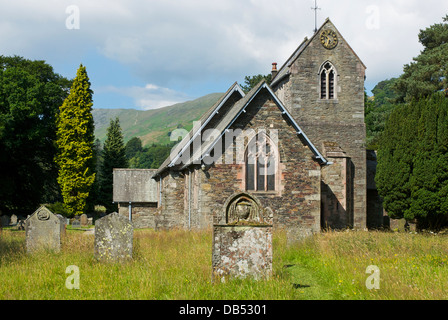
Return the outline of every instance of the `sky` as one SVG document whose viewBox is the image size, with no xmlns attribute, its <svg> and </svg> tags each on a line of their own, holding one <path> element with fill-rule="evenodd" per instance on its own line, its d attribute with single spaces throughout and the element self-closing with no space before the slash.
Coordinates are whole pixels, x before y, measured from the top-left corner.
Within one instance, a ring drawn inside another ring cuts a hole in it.
<svg viewBox="0 0 448 320">
<path fill-rule="evenodd" d="M 313 35 L 315 21 L 314 0 L 91 0 L 0 0 L 0 55 L 9 56 L 17 55 L 32 60 L 44 60 L 53 67 L 54 71 L 70 79 L 74 78 L 80 64 L 86 66 L 94 94 L 94 108 L 129 108 L 145 110 L 158 108 L 193 99 L 215 92 L 225 92 L 235 81 L 244 85 L 244 76 L 270 73 L 273 61 L 280 67 L 304 39 Z M 365 86 L 369 95 L 377 82 L 401 75 L 404 66 L 420 53 L 422 47 L 418 40 L 418 31 L 440 22 L 448 12 L 448 1 L 444 0 L 317 0 L 317 26 L 322 25 L 328 16 L 367 67 Z"/>
</svg>

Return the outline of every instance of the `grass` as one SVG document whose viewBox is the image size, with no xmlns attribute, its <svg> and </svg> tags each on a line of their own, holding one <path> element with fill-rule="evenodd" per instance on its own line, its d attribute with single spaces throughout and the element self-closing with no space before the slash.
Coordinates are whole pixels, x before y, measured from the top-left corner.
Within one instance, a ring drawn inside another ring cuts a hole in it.
<svg viewBox="0 0 448 320">
<path fill-rule="evenodd" d="M 212 236 L 211 231 L 194 231 L 190 232 L 178 230 L 156 232 L 148 229 L 134 230 L 134 260 L 121 264 L 103 264 L 96 261 L 93 255 L 94 236 L 68 229 L 60 253 L 46 252 L 30 255 L 25 251 L 25 235 L 23 231 L 3 230 L 0 241 L 0 299 L 22 300 L 49 299 L 65 300 L 70 299 L 114 299 L 118 300 L 157 299 L 169 300 L 173 299 L 250 300 L 350 300 L 447 299 L 448 259 L 448 238 L 444 236 L 402 233 L 370 232 L 331 232 L 319 234 L 293 245 L 287 245 L 285 234 L 278 231 L 274 236 L 274 249 L 273 276 L 270 280 L 256 281 L 248 279 L 216 283 L 211 283 L 211 252 Z M 65 273 L 67 266 L 76 265 L 80 272 L 80 289 L 69 290 L 64 284 L 71 273 Z M 370 274 L 365 273 L 368 265 L 376 265 L 380 271 L 380 289 L 366 289 L 366 281 Z"/>
</svg>

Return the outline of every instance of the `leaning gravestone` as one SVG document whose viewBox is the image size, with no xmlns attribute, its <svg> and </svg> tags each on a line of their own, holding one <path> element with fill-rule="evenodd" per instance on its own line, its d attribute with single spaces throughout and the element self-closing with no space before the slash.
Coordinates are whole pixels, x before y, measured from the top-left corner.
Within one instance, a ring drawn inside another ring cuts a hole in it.
<svg viewBox="0 0 448 320">
<path fill-rule="evenodd" d="M 219 224 L 214 224 L 213 232 L 212 275 L 213 280 L 220 279 L 224 282 L 226 278 L 242 278 L 251 277 L 255 279 L 266 278 L 270 277 L 272 273 L 272 212 L 269 208 L 264 209 L 259 201 L 253 196 L 247 193 L 240 193 L 229 198 L 224 205 L 221 212 L 214 220 Z"/>
<path fill-rule="evenodd" d="M 44 249 L 52 250 L 56 252 L 60 252 L 61 240 L 61 230 L 59 218 L 44 206 L 42 206 L 25 220 L 26 242 L 26 248 L 29 253 Z"/>
<path fill-rule="evenodd" d="M 127 218 L 115 212 L 114 212 L 96 221 L 95 226 L 94 254 L 96 259 L 103 262 L 121 262 L 132 258 L 133 244 L 133 225 Z"/>
</svg>

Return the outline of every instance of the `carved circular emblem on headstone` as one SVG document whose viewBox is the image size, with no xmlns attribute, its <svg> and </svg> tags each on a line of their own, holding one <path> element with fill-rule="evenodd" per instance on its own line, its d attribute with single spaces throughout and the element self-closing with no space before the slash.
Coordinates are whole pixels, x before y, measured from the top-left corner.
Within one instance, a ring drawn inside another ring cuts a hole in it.
<svg viewBox="0 0 448 320">
<path fill-rule="evenodd" d="M 244 200 L 240 200 L 242 201 L 237 202 L 235 207 L 236 215 L 238 216 L 239 220 L 246 220 L 249 218 L 251 211 L 252 204 L 248 201 Z"/>
<path fill-rule="evenodd" d="M 46 210 L 41 210 L 37 212 L 37 216 L 38 220 L 43 221 L 48 220 L 50 217 L 50 215 L 48 211 Z"/>
<path fill-rule="evenodd" d="M 249 197 L 250 196 L 240 195 L 233 200 L 228 207 L 226 212 L 227 216 L 227 224 L 237 224 L 242 222 L 251 223 L 257 223 L 261 222 L 261 214 L 260 210 L 261 210 L 254 200 Z"/>
</svg>

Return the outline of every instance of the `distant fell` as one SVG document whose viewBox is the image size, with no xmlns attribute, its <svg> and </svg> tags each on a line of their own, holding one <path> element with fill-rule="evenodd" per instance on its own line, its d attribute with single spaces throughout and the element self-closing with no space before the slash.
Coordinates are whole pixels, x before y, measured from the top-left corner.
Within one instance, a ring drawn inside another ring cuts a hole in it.
<svg viewBox="0 0 448 320">
<path fill-rule="evenodd" d="M 142 141 L 142 145 L 159 144 L 166 144 L 170 142 L 170 133 L 177 128 L 183 128 L 189 131 L 193 125 L 193 121 L 197 120 L 209 109 L 216 103 L 223 93 L 212 93 L 194 100 L 176 104 L 162 108 L 143 111 L 134 109 L 93 109 L 92 113 L 94 118 L 95 126 L 95 137 L 99 139 L 104 143 L 106 136 L 108 127 L 111 119 L 119 118 L 124 137 L 125 142 L 134 137 L 139 137 Z"/>
</svg>

